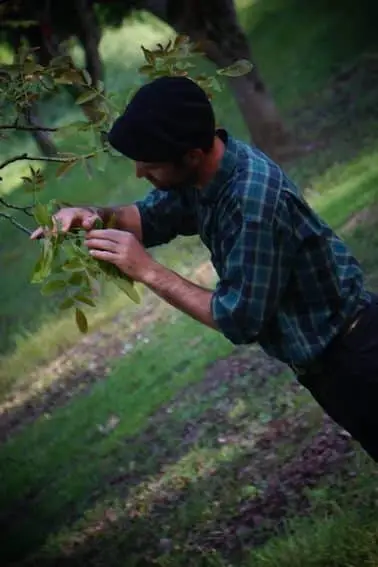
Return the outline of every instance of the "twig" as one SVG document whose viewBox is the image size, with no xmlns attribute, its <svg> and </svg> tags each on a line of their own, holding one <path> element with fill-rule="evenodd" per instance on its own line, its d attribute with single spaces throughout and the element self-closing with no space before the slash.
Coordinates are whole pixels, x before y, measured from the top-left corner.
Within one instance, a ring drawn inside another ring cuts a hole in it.
<svg viewBox="0 0 378 567">
<path fill-rule="evenodd" d="M 11 129 L 23 131 L 41 131 L 54 132 L 58 131 L 58 128 L 54 127 L 34 126 L 23 126 L 15 124 L 16 125 L 4 124 L 0 124 L 0 130 L 7 130 Z"/>
<path fill-rule="evenodd" d="M 32 206 L 27 206 L 23 207 L 21 206 L 13 205 L 5 201 L 4 198 L 0 197 L 0 205 L 1 203 L 4 207 L 12 209 L 21 211 L 30 216 L 34 216 L 33 215 L 31 212 Z"/>
<path fill-rule="evenodd" d="M 21 160 L 37 161 L 54 162 L 60 163 L 69 162 L 74 162 L 80 159 L 87 159 L 95 156 L 97 152 L 93 152 L 83 156 L 77 156 L 65 158 L 64 157 L 34 156 L 30 156 L 26 153 L 10 158 L 1 164 L 0 165 L 0 170 L 12 163 Z"/>
<path fill-rule="evenodd" d="M 17 221 L 10 215 L 6 213 L 0 212 L 0 217 L 8 219 L 11 223 L 22 231 L 30 236 L 31 235 L 33 231 L 32 231 L 21 224 Z"/>
<path fill-rule="evenodd" d="M 26 159 L 27 155 L 25 152 L 24 154 L 23 154 L 10 158 L 4 162 L 0 165 L 0 169 L 2 169 L 14 162 L 19 160 Z"/>
</svg>

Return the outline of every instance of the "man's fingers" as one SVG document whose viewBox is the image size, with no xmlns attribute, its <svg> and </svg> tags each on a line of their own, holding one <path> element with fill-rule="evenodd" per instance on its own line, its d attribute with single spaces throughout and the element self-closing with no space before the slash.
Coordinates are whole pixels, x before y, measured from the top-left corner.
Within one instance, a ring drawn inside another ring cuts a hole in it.
<svg viewBox="0 0 378 567">
<path fill-rule="evenodd" d="M 117 243 L 113 241 L 105 239 L 89 238 L 90 239 L 87 238 L 85 243 L 88 248 L 93 249 L 97 249 L 101 250 L 112 251 L 113 253 L 117 251 Z"/>
<path fill-rule="evenodd" d="M 98 215 L 95 215 L 88 217 L 83 220 L 82 225 L 84 229 L 88 230 L 92 229 L 96 221 L 97 220 L 101 220 L 99 216 Z"/>
<path fill-rule="evenodd" d="M 91 256 L 99 260 L 103 260 L 112 263 L 116 265 L 116 260 L 117 262 L 118 256 L 117 255 L 109 251 L 99 250 L 95 249 L 91 249 L 90 252 Z"/>
<path fill-rule="evenodd" d="M 29 236 L 33 240 L 42 238 L 45 233 L 55 234 L 59 231 L 66 232 L 70 229 L 72 220 L 70 219 L 65 220 L 58 217 L 52 217 L 53 225 L 53 229 L 44 229 L 43 227 L 39 227 Z"/>
<path fill-rule="evenodd" d="M 119 244 L 121 231 L 112 229 L 94 229 L 96 230 L 92 230 L 86 234 L 86 239 L 96 238 L 97 239 L 103 239 L 117 243 Z"/>
<path fill-rule="evenodd" d="M 43 229 L 40 227 L 39 227 L 30 235 L 30 239 L 34 240 L 37 239 L 41 238 L 43 235 Z"/>
</svg>

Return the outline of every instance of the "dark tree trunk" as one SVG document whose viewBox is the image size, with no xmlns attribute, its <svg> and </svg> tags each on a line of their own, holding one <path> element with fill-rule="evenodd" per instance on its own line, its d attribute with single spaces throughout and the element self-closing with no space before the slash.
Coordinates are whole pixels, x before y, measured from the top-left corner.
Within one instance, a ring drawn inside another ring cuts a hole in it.
<svg viewBox="0 0 378 567">
<path fill-rule="evenodd" d="M 229 65 L 239 59 L 247 59 L 253 62 L 254 66 L 251 72 L 244 76 L 236 78 L 230 78 L 230 86 L 233 92 L 251 136 L 251 142 L 273 158 L 279 160 L 281 151 L 288 144 L 288 136 L 277 108 L 272 97 L 262 79 L 258 68 L 254 62 L 246 37 L 238 22 L 233 0 L 183 0 L 179 6 L 172 0 L 167 5 L 166 20 L 173 26 L 177 32 L 187 34 L 195 41 L 200 41 L 208 58 L 221 67 Z"/>
<path fill-rule="evenodd" d="M 22 38 L 25 37 L 30 45 L 30 46 L 39 48 L 36 54 L 39 61 L 42 65 L 46 65 L 50 59 L 48 50 L 39 26 L 35 27 L 31 27 L 24 30 L 15 30 L 15 31 L 10 38 L 16 50 L 20 47 Z M 52 156 L 57 154 L 57 149 L 55 144 L 48 133 L 41 130 L 31 131 L 31 134 L 41 154 L 45 156 Z M 43 124 L 43 120 L 39 118 L 39 113 L 38 104 L 34 102 L 24 109 L 23 114 L 26 123 L 31 126 L 35 126 Z"/>
<path fill-rule="evenodd" d="M 99 50 L 99 46 L 101 38 L 101 30 L 98 24 L 92 3 L 87 0 L 76 0 L 75 7 L 77 18 L 76 33 L 84 48 L 86 59 L 86 68 L 91 76 L 93 85 L 98 85 L 104 78 L 104 72 Z"/>
<path fill-rule="evenodd" d="M 40 12 L 33 14 L 40 25 L 16 32 L 19 42 L 24 35 L 31 46 L 40 48 L 36 52 L 39 62 L 46 67 L 52 58 L 65 53 L 62 46 L 62 41 L 71 35 L 76 35 L 83 46 L 86 59 L 86 67 L 91 77 L 93 86 L 97 86 L 103 78 L 103 67 L 99 52 L 99 45 L 101 37 L 101 32 L 93 8 L 93 3 L 89 0 L 79 0 L 73 4 L 75 13 L 72 14 L 72 31 L 61 29 L 59 22 L 55 21 L 59 14 L 54 16 L 54 10 L 50 11 L 47 3 Z M 49 134 L 42 131 L 32 131 L 32 135 L 40 151 L 44 155 L 50 156 L 57 153 L 57 149 Z M 28 124 L 32 125 L 41 124 L 44 120 L 38 120 L 38 104 L 33 104 L 25 111 L 25 118 Z M 95 101 L 80 106 L 88 119 L 95 122 L 97 118 L 97 111 Z M 79 86 L 68 87 L 69 92 L 76 98 L 82 92 Z"/>
</svg>

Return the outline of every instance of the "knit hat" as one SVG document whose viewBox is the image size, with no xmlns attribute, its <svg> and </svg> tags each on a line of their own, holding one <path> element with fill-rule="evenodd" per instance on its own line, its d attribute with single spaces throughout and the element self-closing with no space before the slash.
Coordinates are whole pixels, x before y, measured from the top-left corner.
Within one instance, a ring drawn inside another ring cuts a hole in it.
<svg viewBox="0 0 378 567">
<path fill-rule="evenodd" d="M 165 76 L 156 79 L 140 88 L 127 106 L 123 114 L 116 119 L 108 134 L 109 143 L 119 152 L 135 161 L 154 162 L 169 162 L 184 155 L 188 150 L 197 148 L 206 149 L 211 147 L 215 132 L 215 118 L 211 104 L 204 90 L 192 80 L 185 77 L 171 77 Z"/>
</svg>

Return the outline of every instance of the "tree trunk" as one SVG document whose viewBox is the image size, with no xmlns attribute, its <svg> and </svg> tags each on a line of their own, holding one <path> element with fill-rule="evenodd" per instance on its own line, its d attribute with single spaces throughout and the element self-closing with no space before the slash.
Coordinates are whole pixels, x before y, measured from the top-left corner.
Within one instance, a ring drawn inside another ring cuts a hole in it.
<svg viewBox="0 0 378 567">
<path fill-rule="evenodd" d="M 99 46 L 101 38 L 101 31 L 94 11 L 92 2 L 88 2 L 88 0 L 77 0 L 75 4 L 75 8 L 77 15 L 77 26 L 76 33 L 84 48 L 86 59 L 86 68 L 91 76 L 93 85 L 96 86 L 104 79 L 104 74 L 103 67 L 99 52 Z"/>
<path fill-rule="evenodd" d="M 16 52 L 21 45 L 22 37 L 26 38 L 31 47 L 38 47 L 39 49 L 35 53 L 38 60 L 42 65 L 45 65 L 49 58 L 46 46 L 42 35 L 40 26 L 33 26 L 24 30 L 16 29 L 14 33 L 9 36 Z M 57 149 L 48 132 L 40 130 L 30 132 L 40 152 L 44 156 L 52 156 L 57 154 Z M 39 126 L 43 121 L 39 119 L 38 104 L 34 102 L 24 109 L 22 113 L 25 119 L 26 124 L 33 126 Z"/>
<path fill-rule="evenodd" d="M 51 137 L 48 132 L 40 130 L 32 131 L 32 136 L 40 152 L 44 156 L 53 156 L 58 153 L 57 148 Z M 31 126 L 40 126 L 42 122 L 38 117 L 38 106 L 34 102 L 25 114 L 25 118 L 27 123 Z"/>
<path fill-rule="evenodd" d="M 233 0 L 183 0 L 180 6 L 172 0 L 167 4 L 167 21 L 175 28 L 178 33 L 184 33 L 190 36 L 193 41 L 200 41 L 207 57 L 220 67 L 227 66 L 239 59 L 247 59 L 252 62 L 252 55 L 245 35 L 238 22 Z M 230 79 L 230 85 L 242 115 L 249 130 L 252 143 L 274 159 L 279 160 L 282 149 L 288 144 L 289 138 L 273 99 L 263 81 L 255 62 L 252 71 L 244 76 Z"/>
</svg>

